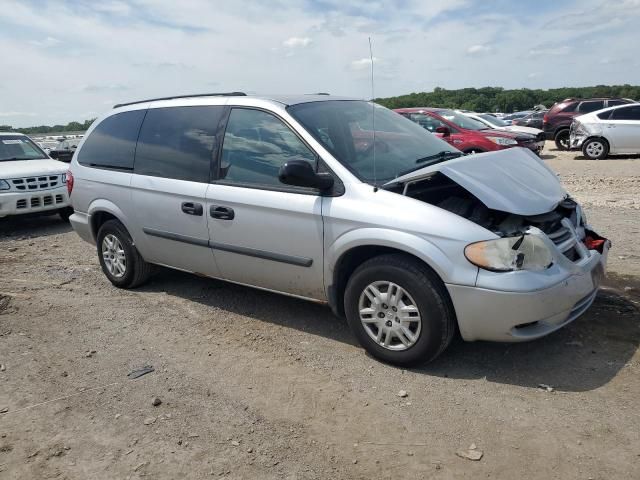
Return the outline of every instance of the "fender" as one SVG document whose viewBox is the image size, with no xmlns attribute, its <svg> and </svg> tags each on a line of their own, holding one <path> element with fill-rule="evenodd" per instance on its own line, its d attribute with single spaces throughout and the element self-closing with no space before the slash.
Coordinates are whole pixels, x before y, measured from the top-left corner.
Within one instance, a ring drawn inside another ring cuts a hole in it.
<svg viewBox="0 0 640 480">
<path fill-rule="evenodd" d="M 356 247 L 363 246 L 380 246 L 393 248 L 415 256 L 423 261 L 436 272 L 443 282 L 474 286 L 476 281 L 478 268 L 469 263 L 467 267 L 464 262 L 455 264 L 448 258 L 455 255 L 454 251 L 459 250 L 459 255 L 463 255 L 465 242 L 453 240 L 448 242 L 441 238 L 438 239 L 440 244 L 450 248 L 449 256 L 439 247 L 424 237 L 409 233 L 395 230 L 380 228 L 363 228 L 352 230 L 342 235 L 331 245 L 325 250 L 325 277 L 328 289 L 332 286 L 335 267 L 343 254 Z"/>
<path fill-rule="evenodd" d="M 93 228 L 92 217 L 99 212 L 107 212 L 115 217 L 124 225 L 128 232 L 132 235 L 132 229 L 125 215 L 119 207 L 112 202 L 106 199 L 95 199 L 90 204 L 87 210 L 87 214 L 89 215 L 89 220 L 91 227 L 91 233 L 95 243 L 95 233 Z"/>
</svg>

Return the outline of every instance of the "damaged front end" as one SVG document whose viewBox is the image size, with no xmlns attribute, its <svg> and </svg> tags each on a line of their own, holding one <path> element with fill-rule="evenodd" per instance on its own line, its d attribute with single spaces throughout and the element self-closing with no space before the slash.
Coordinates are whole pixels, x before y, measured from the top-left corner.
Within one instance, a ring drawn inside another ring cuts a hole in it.
<svg viewBox="0 0 640 480">
<path fill-rule="evenodd" d="M 583 210 L 562 188 L 555 174 L 535 156 L 521 149 L 512 149 L 507 151 L 464 157 L 428 167 L 410 176 L 406 176 L 388 184 L 385 188 L 438 207 L 469 220 L 485 228 L 501 238 L 512 240 L 479 242 L 476 246 L 467 247 L 465 254 L 471 262 L 482 268 L 495 271 L 509 271 L 522 269 L 537 270 L 546 268 L 554 259 L 548 259 L 543 253 L 545 246 L 561 254 L 568 262 L 577 263 L 589 256 L 589 250 L 596 250 L 602 254 L 609 245 L 608 241 L 590 230 Z"/>
<path fill-rule="evenodd" d="M 384 188 L 443 209 L 483 227 L 488 231 L 486 240 L 470 243 L 464 250 L 465 259 L 479 268 L 475 285 L 446 285 L 455 307 L 462 336 L 466 340 L 522 341 L 539 338 L 569 323 L 586 311 L 593 301 L 605 269 L 610 242 L 590 229 L 582 209 L 563 189 L 555 174 L 535 156 L 520 148 L 464 157 L 427 167 L 389 182 Z"/>
</svg>

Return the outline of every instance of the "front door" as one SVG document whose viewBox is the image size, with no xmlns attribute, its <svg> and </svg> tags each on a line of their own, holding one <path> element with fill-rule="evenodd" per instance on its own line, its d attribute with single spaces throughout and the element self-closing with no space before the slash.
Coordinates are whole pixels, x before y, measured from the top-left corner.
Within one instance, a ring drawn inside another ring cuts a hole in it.
<svg viewBox="0 0 640 480">
<path fill-rule="evenodd" d="M 217 150 L 215 134 L 224 110 L 223 106 L 188 106 L 149 109 L 142 124 L 136 150 L 133 176 L 131 181 L 133 206 L 141 232 L 136 235 L 140 251 L 148 261 L 192 272 L 215 277 L 220 276 L 209 244 L 208 215 L 206 209 L 206 194 L 209 184 L 213 152 Z"/>
<path fill-rule="evenodd" d="M 290 160 L 305 160 L 317 167 L 317 157 L 310 149 L 281 119 L 264 111 L 246 108 L 232 108 L 225 132 L 217 179 L 207 190 L 206 212 L 209 217 L 209 230 L 210 242 L 221 277 L 235 282 L 320 300 L 325 300 L 323 276 L 323 241 L 322 198 L 315 189 L 293 187 L 282 184 L 277 177 L 280 167 Z"/>
</svg>

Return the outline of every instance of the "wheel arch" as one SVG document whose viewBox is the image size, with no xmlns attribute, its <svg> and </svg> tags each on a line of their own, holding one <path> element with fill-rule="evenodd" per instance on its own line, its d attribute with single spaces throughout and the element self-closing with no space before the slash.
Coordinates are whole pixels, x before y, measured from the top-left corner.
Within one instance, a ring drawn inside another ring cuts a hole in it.
<svg viewBox="0 0 640 480">
<path fill-rule="evenodd" d="M 588 142 L 592 140 L 598 140 L 602 141 L 605 145 L 606 150 L 604 151 L 606 152 L 604 157 L 602 158 L 606 158 L 611 152 L 611 145 L 608 139 L 605 137 L 601 135 L 591 135 L 584 140 L 580 149 L 583 153 L 584 156 L 584 149 Z"/>
<path fill-rule="evenodd" d="M 131 236 L 131 230 L 127 224 L 126 217 L 119 207 L 109 200 L 103 199 L 97 199 L 92 202 L 89 207 L 88 212 L 90 220 L 91 234 L 96 241 L 98 232 L 102 224 L 109 220 L 114 219 L 123 224 Z"/>
<path fill-rule="evenodd" d="M 344 307 L 343 302 L 345 290 L 348 280 L 358 266 L 370 258 L 386 254 L 395 253 L 402 254 L 413 258 L 428 268 L 444 285 L 449 279 L 447 273 L 452 271 L 453 265 L 443 252 L 426 240 L 406 233 L 393 231 L 384 233 L 392 233 L 395 238 L 391 239 L 384 236 L 378 236 L 376 240 L 363 241 L 343 239 L 336 242 L 327 253 L 325 277 L 327 285 L 327 297 L 332 310 L 338 316 L 344 316 Z M 365 233 L 362 237 L 373 238 Z"/>
</svg>

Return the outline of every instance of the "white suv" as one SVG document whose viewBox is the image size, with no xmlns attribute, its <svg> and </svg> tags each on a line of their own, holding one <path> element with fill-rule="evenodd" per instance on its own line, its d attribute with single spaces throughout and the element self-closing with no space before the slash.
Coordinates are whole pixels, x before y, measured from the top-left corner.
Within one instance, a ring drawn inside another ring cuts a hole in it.
<svg viewBox="0 0 640 480">
<path fill-rule="evenodd" d="M 19 133 L 5 132 L 0 132 L 0 218 L 12 215 L 58 211 L 63 219 L 67 219 L 72 212 L 70 205 L 66 183 L 66 171 L 69 165 L 50 158 L 45 152 L 27 136 Z"/>
<path fill-rule="evenodd" d="M 549 334 L 580 316 L 595 299 L 610 243 L 589 228 L 580 207 L 565 193 L 556 176 L 533 152 L 519 148 L 467 156 L 413 122 L 385 108 L 360 100 L 323 95 L 266 97 L 232 94 L 160 99 L 118 106 L 93 124 L 73 157 L 68 181 L 75 213 L 70 220 L 80 237 L 94 244 L 104 273 L 115 286 L 130 289 L 147 280 L 152 263 L 327 304 L 339 315 L 345 315 L 356 337 L 367 350 L 382 360 L 400 364 L 432 360 L 447 347 L 457 329 L 465 340 L 525 341 Z"/>
</svg>

